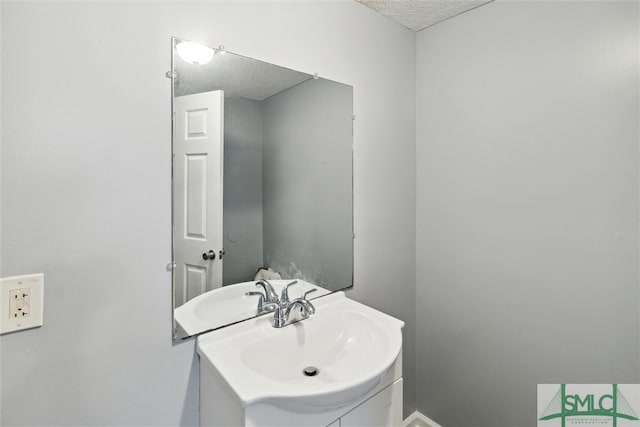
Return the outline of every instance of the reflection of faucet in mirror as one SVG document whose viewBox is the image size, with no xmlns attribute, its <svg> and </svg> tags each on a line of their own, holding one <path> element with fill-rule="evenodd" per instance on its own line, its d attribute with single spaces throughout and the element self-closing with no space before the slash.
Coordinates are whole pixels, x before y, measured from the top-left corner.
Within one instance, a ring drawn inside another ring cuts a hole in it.
<svg viewBox="0 0 640 427">
<path fill-rule="evenodd" d="M 295 280 L 284 286 L 281 292 L 280 300 L 281 304 L 289 304 L 290 302 L 288 291 L 288 288 L 293 285 L 299 283 L 297 282 L 299 281 Z"/>
<path fill-rule="evenodd" d="M 280 304 L 280 300 L 279 300 L 276 292 L 272 285 L 266 280 L 258 280 L 255 285 L 262 288 L 264 290 L 264 294 L 259 291 L 250 291 L 245 293 L 245 295 L 250 296 L 259 296 L 257 308 L 257 314 L 259 314 L 273 311 L 274 304 Z M 286 292 L 286 285 L 282 290 L 284 296 Z M 297 282 L 297 280 L 287 285 L 288 286 Z M 288 300 L 288 294 L 287 296 L 287 302 Z"/>
<path fill-rule="evenodd" d="M 273 311 L 273 309 L 271 305 L 265 307 L 265 296 L 262 292 L 256 291 L 250 291 L 245 293 L 245 295 L 250 296 L 259 296 L 259 298 L 257 308 L 257 314 Z"/>
<path fill-rule="evenodd" d="M 262 287 L 265 293 L 265 302 L 268 303 L 275 303 L 279 302 L 277 294 L 274 289 L 272 285 L 266 280 L 259 280 L 256 284 L 257 287 Z"/>
</svg>

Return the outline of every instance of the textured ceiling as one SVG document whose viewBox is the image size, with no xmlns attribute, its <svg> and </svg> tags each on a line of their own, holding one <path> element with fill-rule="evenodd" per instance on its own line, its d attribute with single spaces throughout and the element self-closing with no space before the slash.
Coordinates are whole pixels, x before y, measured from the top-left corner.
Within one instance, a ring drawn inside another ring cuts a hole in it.
<svg viewBox="0 0 640 427">
<path fill-rule="evenodd" d="M 260 101 L 309 79 L 313 76 L 237 55 L 231 54 L 222 55 L 216 54 L 209 64 L 199 66 L 186 63 L 176 57 L 175 68 L 177 75 L 174 91 L 177 96 L 225 88 L 225 97 L 240 97 Z M 490 2 L 494 0 L 355 0 L 414 31 L 418 31 L 442 21 Z"/>
<path fill-rule="evenodd" d="M 313 78 L 313 76 L 257 60 L 230 53 L 222 55 L 216 53 L 210 63 L 203 65 L 195 65 L 184 62 L 176 54 L 175 61 L 175 70 L 177 77 L 175 81 L 174 94 L 179 96 L 215 90 L 224 89 L 225 97 L 240 97 L 253 100 L 260 101 L 291 87 Z"/>
<path fill-rule="evenodd" d="M 459 14 L 483 5 L 494 0 L 354 0 L 372 9 L 414 31 L 419 31 L 437 23 Z"/>
</svg>

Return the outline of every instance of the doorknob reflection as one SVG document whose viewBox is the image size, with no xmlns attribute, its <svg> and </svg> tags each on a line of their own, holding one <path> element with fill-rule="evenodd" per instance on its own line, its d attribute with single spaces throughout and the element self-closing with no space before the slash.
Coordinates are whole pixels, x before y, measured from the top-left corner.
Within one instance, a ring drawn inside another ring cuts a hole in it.
<svg viewBox="0 0 640 427">
<path fill-rule="evenodd" d="M 204 260 L 214 260 L 216 257 L 215 253 L 213 250 L 209 250 L 208 252 L 202 254 L 203 261 Z"/>
</svg>

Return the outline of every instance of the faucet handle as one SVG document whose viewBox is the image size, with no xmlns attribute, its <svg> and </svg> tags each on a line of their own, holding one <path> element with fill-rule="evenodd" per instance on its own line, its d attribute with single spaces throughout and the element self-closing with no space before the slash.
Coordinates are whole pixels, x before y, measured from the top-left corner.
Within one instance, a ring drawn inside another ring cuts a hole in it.
<svg viewBox="0 0 640 427">
<path fill-rule="evenodd" d="M 299 283 L 297 282 L 299 281 L 295 280 L 285 285 L 282 290 L 281 293 L 280 299 L 281 303 L 288 304 L 290 303 L 290 301 L 288 293 L 288 288 L 293 285 Z"/>
<path fill-rule="evenodd" d="M 245 293 L 246 296 L 259 296 L 257 310 L 257 314 L 261 314 L 260 313 L 273 311 L 270 306 L 267 306 L 265 294 L 261 292 L 257 291 L 250 291 Z M 274 304 L 272 303 L 267 303 L 270 304 Z"/>
<path fill-rule="evenodd" d="M 316 288 L 314 288 L 304 293 L 302 297 L 303 300 L 308 300 L 307 297 L 308 294 L 315 292 L 319 289 Z"/>
<path fill-rule="evenodd" d="M 302 297 L 295 299 L 291 304 L 295 303 L 296 302 L 300 304 L 306 311 L 306 315 L 314 314 L 315 312 L 315 307 L 311 302 L 307 300 L 307 295 L 318 290 L 315 288 L 304 293 Z"/>
<path fill-rule="evenodd" d="M 254 284 L 258 287 L 262 287 L 265 293 L 265 302 L 278 302 L 278 298 L 276 293 L 274 289 L 270 283 L 266 280 L 262 279 L 264 280 L 260 280 Z"/>
<path fill-rule="evenodd" d="M 249 296 L 259 296 L 261 297 L 260 300 L 264 301 L 265 297 L 265 296 L 262 292 L 256 291 L 249 291 L 244 293 L 246 294 L 244 295 Z"/>
</svg>

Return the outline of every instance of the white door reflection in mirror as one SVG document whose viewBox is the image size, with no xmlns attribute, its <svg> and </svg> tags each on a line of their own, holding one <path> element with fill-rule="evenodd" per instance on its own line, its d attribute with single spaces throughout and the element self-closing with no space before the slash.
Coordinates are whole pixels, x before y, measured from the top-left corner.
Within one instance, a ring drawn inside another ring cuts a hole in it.
<svg viewBox="0 0 640 427">
<path fill-rule="evenodd" d="M 180 306 L 192 298 L 222 285 L 222 233 L 223 215 L 222 204 L 223 172 L 222 161 L 223 157 L 224 91 L 217 90 L 198 94 L 181 96 L 174 99 L 174 195 L 175 205 L 174 240 L 175 284 L 174 292 L 175 306 Z"/>
</svg>

